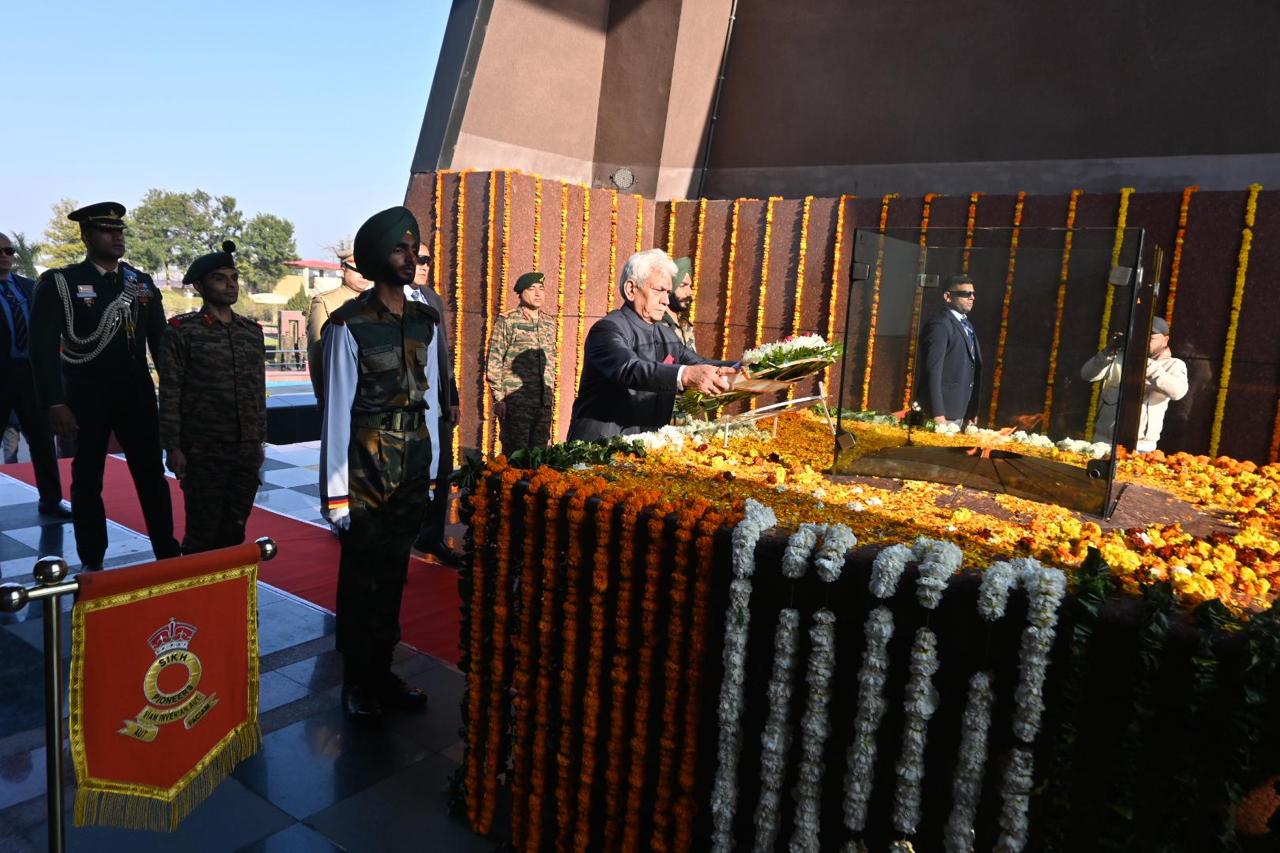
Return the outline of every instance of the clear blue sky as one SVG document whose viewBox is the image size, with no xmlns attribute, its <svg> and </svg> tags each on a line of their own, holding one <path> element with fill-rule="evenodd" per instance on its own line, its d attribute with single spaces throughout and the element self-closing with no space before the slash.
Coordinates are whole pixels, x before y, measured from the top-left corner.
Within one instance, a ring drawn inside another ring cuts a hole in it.
<svg viewBox="0 0 1280 853">
<path fill-rule="evenodd" d="M 43 232 L 52 202 L 67 196 L 84 203 L 112 199 L 131 207 L 150 187 L 181 191 L 200 188 L 214 195 L 233 195 L 247 216 L 268 211 L 293 221 L 300 254 L 320 258 L 326 246 L 348 236 L 374 211 L 403 202 L 413 151 L 425 109 L 449 8 L 448 0 L 364 0 L 344 3 L 264 0 L 193 4 L 128 0 L 115 3 L 74 1 L 16 4 L 5 16 L 5 115 L 0 140 L 0 231 Z"/>
</svg>

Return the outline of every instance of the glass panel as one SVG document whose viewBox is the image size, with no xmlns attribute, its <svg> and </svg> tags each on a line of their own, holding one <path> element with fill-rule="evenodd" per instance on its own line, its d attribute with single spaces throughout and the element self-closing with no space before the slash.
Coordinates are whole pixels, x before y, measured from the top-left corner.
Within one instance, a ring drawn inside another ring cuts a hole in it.
<svg viewBox="0 0 1280 853">
<path fill-rule="evenodd" d="M 1093 515 L 1107 516 L 1114 455 L 1113 430 L 1125 367 L 1124 334 L 1130 329 L 1143 236 L 1141 229 L 1018 229 L 985 229 L 932 228 L 923 242 L 917 229 L 856 229 L 839 397 L 841 434 L 833 473 L 898 476 L 964 484 L 1062 504 Z M 859 431 L 851 422 L 867 418 L 870 411 L 920 424 L 938 437 L 902 434 L 901 445 L 869 451 L 850 444 Z M 1044 447 L 1034 452 L 1015 452 L 1006 438 L 1019 430 Z M 1054 452 L 1049 443 L 1085 454 Z M 944 434 L 964 430 L 964 438 Z M 1145 329 L 1139 345 L 1146 348 Z"/>
</svg>

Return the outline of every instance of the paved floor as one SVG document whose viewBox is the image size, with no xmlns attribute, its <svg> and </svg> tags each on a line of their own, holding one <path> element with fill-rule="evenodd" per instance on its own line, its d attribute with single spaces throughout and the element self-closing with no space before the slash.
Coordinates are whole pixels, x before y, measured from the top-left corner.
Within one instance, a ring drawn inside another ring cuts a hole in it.
<svg viewBox="0 0 1280 853">
<path fill-rule="evenodd" d="M 380 727 L 348 724 L 339 703 L 340 663 L 333 644 L 333 616 L 305 602 L 260 584 L 261 713 L 264 741 L 261 753 L 243 764 L 172 834 L 105 829 L 68 829 L 69 851 L 271 851 L 491 851 L 498 842 L 476 836 L 448 813 L 445 790 L 462 754 L 458 734 L 462 676 L 448 664 L 403 646 L 397 651 L 395 669 L 404 679 L 429 691 L 432 706 L 425 715 L 391 717 Z M 16 615 L 0 614 L 0 779 L 0 853 L 46 850 L 41 619 L 38 607 Z M 45 521 L 35 513 L 36 490 L 4 474 L 0 465 L 0 573 L 6 581 L 30 581 L 30 569 L 38 555 L 62 554 L 76 567 L 74 538 L 70 525 Z M 318 518 L 318 500 L 314 494 L 314 446 L 270 448 L 258 503 L 307 522 Z M 112 524 L 107 567 L 143 561 L 151 556 L 145 536 Z M 73 802 L 73 781 L 67 760 L 66 802 Z M 299 479 L 301 470 L 309 470 L 310 482 Z"/>
</svg>

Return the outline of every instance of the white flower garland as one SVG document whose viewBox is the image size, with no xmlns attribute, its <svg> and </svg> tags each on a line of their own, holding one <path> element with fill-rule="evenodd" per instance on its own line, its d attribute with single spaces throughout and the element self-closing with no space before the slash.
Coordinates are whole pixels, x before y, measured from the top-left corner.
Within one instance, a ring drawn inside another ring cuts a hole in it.
<svg viewBox="0 0 1280 853">
<path fill-rule="evenodd" d="M 747 499 L 744 516 L 732 533 L 732 560 L 735 579 L 731 584 L 729 605 L 725 619 L 725 636 L 723 656 L 725 669 L 718 709 L 720 736 L 718 751 L 719 762 L 712 797 L 711 808 L 714 822 L 713 849 L 728 852 L 733 846 L 732 827 L 737 805 L 737 773 L 742 734 L 741 729 L 742 698 L 749 624 L 749 604 L 752 587 L 751 578 L 755 569 L 755 547 L 763 531 L 776 525 L 777 519 L 772 509 L 752 499 Z"/>
<path fill-rule="evenodd" d="M 894 623 L 892 614 L 887 607 L 881 606 L 871 611 L 864 628 L 866 642 L 861 669 L 857 677 L 858 705 L 854 723 L 854 731 L 847 753 L 847 766 L 844 808 L 845 824 L 853 833 L 861 832 L 865 826 L 868 803 L 871 795 L 877 749 L 876 737 L 886 706 L 883 693 L 889 670 L 888 644 L 894 633 Z"/>
<path fill-rule="evenodd" d="M 1019 853 L 1025 848 L 1029 825 L 1027 817 L 1033 782 L 1033 757 L 1030 749 L 1016 748 L 1010 752 L 1002 796 L 1002 807 L 999 822 L 1002 830 L 995 849 L 999 853 Z"/>
<path fill-rule="evenodd" d="M 813 334 L 788 337 L 780 341 L 768 343 L 742 352 L 741 360 L 742 364 L 755 364 L 761 361 L 767 356 L 774 353 L 789 354 L 794 351 L 803 350 L 809 350 L 827 347 L 828 343 L 822 336 Z"/>
<path fill-rule="evenodd" d="M 895 544 L 884 549 L 878 553 L 873 562 L 869 589 L 877 598 L 886 599 L 894 595 L 908 561 L 912 559 L 912 551 L 907 545 Z"/>
<path fill-rule="evenodd" d="M 792 853 L 819 853 L 820 807 L 824 769 L 823 752 L 830 729 L 828 714 L 831 681 L 835 663 L 835 616 L 830 610 L 822 609 L 814 614 L 810 635 L 812 647 L 806 679 L 809 686 L 808 704 L 801 722 L 801 758 L 793 798 L 796 804 L 795 828 L 790 847 Z"/>
<path fill-rule="evenodd" d="M 784 551 L 781 561 L 781 571 L 784 577 L 795 579 L 802 578 L 807 569 L 809 560 L 820 537 L 827 530 L 827 525 L 804 523 L 792 534 Z"/>
<path fill-rule="evenodd" d="M 963 556 L 959 547 L 951 543 L 919 537 L 913 545 L 912 551 L 916 559 L 921 561 L 918 569 L 917 596 L 922 606 L 929 610 L 936 609 L 951 578 L 960 568 Z"/>
<path fill-rule="evenodd" d="M 823 538 L 814 555 L 815 570 L 821 580 L 829 583 L 838 580 L 842 573 L 848 552 L 857 546 L 857 537 L 847 525 L 838 524 L 825 525 Z"/>
<path fill-rule="evenodd" d="M 1011 590 L 1017 580 L 1017 572 L 1009 562 L 998 561 L 983 572 L 978 593 L 978 611 L 984 620 L 990 622 L 998 620 L 1004 616 Z"/>
<path fill-rule="evenodd" d="M 974 837 L 973 826 L 981 796 L 984 770 L 988 752 L 988 735 L 991 724 L 991 711 L 994 700 L 991 673 L 978 671 L 970 680 L 968 697 L 962 720 L 962 734 L 953 788 L 953 805 L 944 835 L 944 843 L 948 853 L 967 853 L 973 849 Z"/>
<path fill-rule="evenodd" d="M 640 444 L 648 451 L 670 449 L 678 451 L 683 449 L 687 441 L 723 434 L 726 428 L 711 421 L 695 420 L 686 424 L 664 426 L 657 430 L 625 436 L 628 441 Z M 756 434 L 763 435 L 764 431 L 753 424 L 737 424 L 728 427 L 729 433 L 736 436 L 742 434 Z"/>
<path fill-rule="evenodd" d="M 789 608 L 780 612 L 775 637 L 775 649 L 772 674 L 768 688 L 769 716 L 762 734 L 761 791 L 755 819 L 756 833 L 755 850 L 763 853 L 772 850 L 779 826 L 780 816 L 781 791 L 786 772 L 787 756 L 791 740 L 789 714 L 793 689 L 792 679 L 798 642 L 799 611 Z"/>
<path fill-rule="evenodd" d="M 928 723 L 937 708 L 939 696 L 931 681 L 939 668 L 936 637 L 928 627 L 918 629 L 912 649 L 909 669 L 911 674 L 906 688 L 905 721 L 902 752 L 896 767 L 897 780 L 893 817 L 895 829 L 906 834 L 914 834 L 920 821 L 921 784 L 924 774 L 923 765 Z"/>
</svg>

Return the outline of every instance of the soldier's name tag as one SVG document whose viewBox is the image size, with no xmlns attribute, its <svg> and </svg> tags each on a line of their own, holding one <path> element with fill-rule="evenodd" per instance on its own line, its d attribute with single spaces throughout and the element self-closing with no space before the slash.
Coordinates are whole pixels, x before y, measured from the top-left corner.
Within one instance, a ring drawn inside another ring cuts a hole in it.
<svg viewBox="0 0 1280 853">
<path fill-rule="evenodd" d="M 96 297 L 96 291 L 93 285 L 77 285 L 77 298 L 84 299 L 92 299 Z"/>
</svg>

